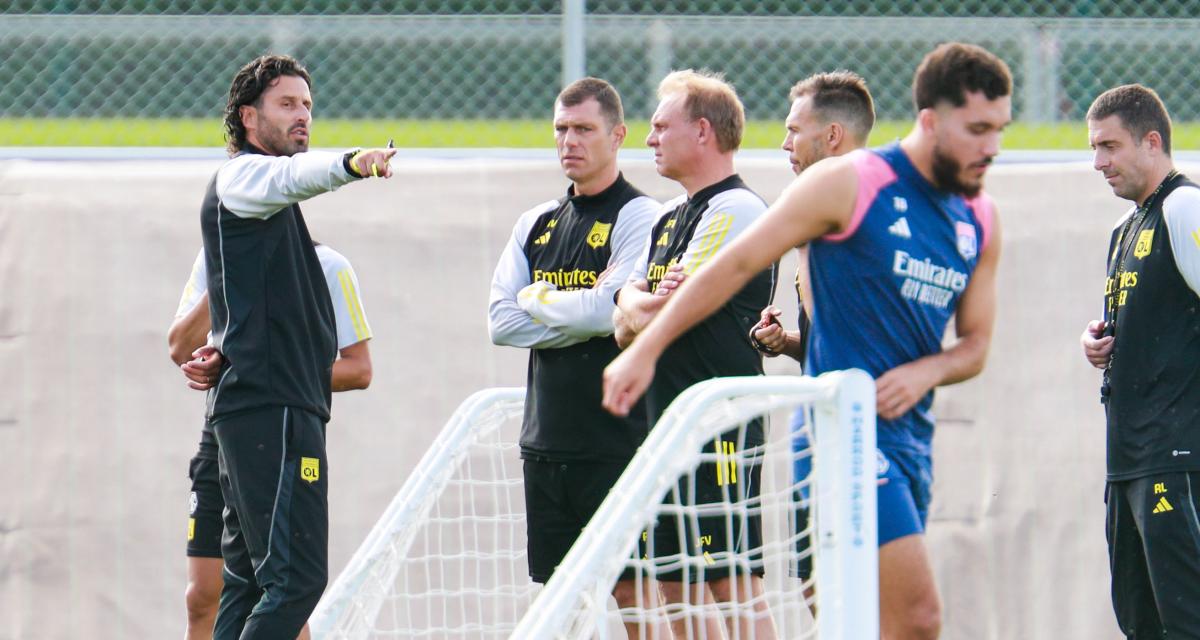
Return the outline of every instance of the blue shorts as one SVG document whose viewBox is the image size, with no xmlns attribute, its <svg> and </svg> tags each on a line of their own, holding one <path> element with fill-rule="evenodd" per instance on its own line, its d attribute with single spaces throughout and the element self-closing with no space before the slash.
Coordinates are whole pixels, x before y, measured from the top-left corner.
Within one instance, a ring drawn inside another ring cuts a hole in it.
<svg viewBox="0 0 1200 640">
<path fill-rule="evenodd" d="M 877 449 L 877 477 L 878 542 L 879 546 L 908 535 L 924 533 L 931 499 L 932 470 L 931 456 L 898 448 Z M 792 428 L 794 449 L 797 453 L 794 463 L 794 476 L 798 482 L 807 477 L 811 470 L 811 452 L 807 452 L 809 446 L 810 431 L 805 428 L 805 412 L 802 408 L 792 420 Z M 807 511 L 808 485 L 801 490 L 801 510 Z M 802 521 L 807 523 L 806 512 Z"/>
<path fill-rule="evenodd" d="M 877 489 L 879 546 L 883 546 L 889 542 L 908 535 L 924 533 L 931 499 L 932 471 L 931 457 L 926 455 L 899 449 L 879 450 L 877 452 L 877 474 L 881 483 Z"/>
</svg>

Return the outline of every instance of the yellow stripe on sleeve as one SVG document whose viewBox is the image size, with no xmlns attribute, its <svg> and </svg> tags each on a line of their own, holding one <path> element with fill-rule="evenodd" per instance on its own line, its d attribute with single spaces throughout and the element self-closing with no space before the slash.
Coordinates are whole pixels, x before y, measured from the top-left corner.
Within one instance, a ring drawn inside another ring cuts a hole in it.
<svg viewBox="0 0 1200 640">
<path fill-rule="evenodd" d="M 729 214 L 717 213 L 713 218 L 706 233 L 694 262 L 686 266 L 686 272 L 690 275 L 711 258 L 723 245 L 724 241 L 733 225 L 733 216 Z"/>
<path fill-rule="evenodd" d="M 341 285 L 343 294 L 351 320 L 355 330 L 355 334 L 359 342 L 370 337 L 370 336 L 359 305 L 357 293 L 351 276 L 348 270 L 342 270 L 337 273 Z"/>
</svg>

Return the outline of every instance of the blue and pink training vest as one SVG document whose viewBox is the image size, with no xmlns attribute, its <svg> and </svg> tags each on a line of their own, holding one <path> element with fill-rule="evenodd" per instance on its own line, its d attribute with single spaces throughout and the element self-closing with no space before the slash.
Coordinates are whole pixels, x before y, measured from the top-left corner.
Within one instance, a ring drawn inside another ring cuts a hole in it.
<svg viewBox="0 0 1200 640">
<path fill-rule="evenodd" d="M 852 219 L 846 230 L 811 242 L 809 252 L 809 269 L 814 306 L 805 373 L 814 375 L 833 370 L 859 368 L 876 377 L 897 366 L 941 351 L 942 337 L 992 232 L 993 205 L 985 193 L 971 199 L 937 189 L 918 172 L 897 143 L 878 149 L 855 151 L 849 156 L 858 172 L 858 195 Z M 931 412 L 932 390 L 909 412 L 895 420 L 878 420 L 877 445 L 884 450 L 898 448 L 929 456 L 934 422 Z"/>
</svg>

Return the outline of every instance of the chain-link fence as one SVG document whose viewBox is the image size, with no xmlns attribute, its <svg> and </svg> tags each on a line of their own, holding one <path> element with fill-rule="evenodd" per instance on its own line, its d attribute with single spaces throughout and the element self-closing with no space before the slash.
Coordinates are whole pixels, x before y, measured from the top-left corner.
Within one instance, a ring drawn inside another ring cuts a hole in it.
<svg viewBox="0 0 1200 640">
<path fill-rule="evenodd" d="M 230 78 L 241 64 L 264 52 L 287 52 L 303 60 L 313 74 L 315 100 L 325 143 L 369 125 L 397 130 L 397 143 L 412 146 L 538 146 L 551 144 L 545 123 L 562 80 L 584 72 L 609 79 L 621 89 L 630 119 L 649 118 L 656 82 L 671 69 L 688 67 L 720 70 L 739 89 L 751 120 L 749 146 L 775 145 L 789 85 L 813 72 L 843 68 L 863 74 L 873 91 L 885 135 L 894 135 L 912 115 L 909 85 L 918 60 L 939 41 L 958 40 L 982 44 L 1008 61 L 1014 73 L 1018 146 L 1082 147 L 1081 120 L 1093 97 L 1109 86 L 1138 80 L 1157 89 L 1184 130 L 1175 137 L 1186 148 L 1188 122 L 1200 120 L 1200 66 L 1189 63 L 1200 55 L 1199 1 L 955 0 L 657 0 L 11 0 L 0 7 L 0 145 L 221 145 L 219 119 Z"/>
</svg>

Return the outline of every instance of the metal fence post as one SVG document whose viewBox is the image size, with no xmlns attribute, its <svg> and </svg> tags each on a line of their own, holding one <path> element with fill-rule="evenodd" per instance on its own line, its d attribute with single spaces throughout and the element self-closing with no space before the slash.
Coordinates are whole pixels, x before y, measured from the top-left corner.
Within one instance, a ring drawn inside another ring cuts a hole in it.
<svg viewBox="0 0 1200 640">
<path fill-rule="evenodd" d="M 586 68 L 585 17 L 586 13 L 585 0 L 563 0 L 562 57 L 562 83 L 564 87 L 572 82 L 586 76 Z"/>
</svg>

